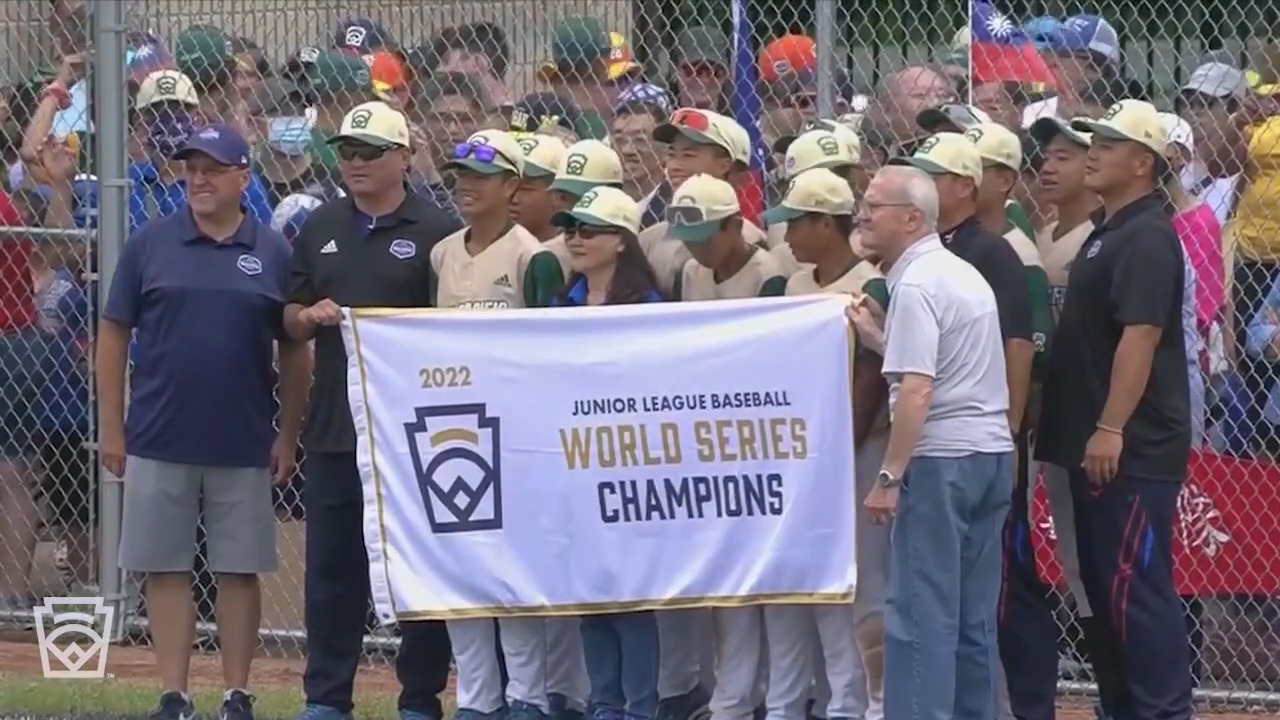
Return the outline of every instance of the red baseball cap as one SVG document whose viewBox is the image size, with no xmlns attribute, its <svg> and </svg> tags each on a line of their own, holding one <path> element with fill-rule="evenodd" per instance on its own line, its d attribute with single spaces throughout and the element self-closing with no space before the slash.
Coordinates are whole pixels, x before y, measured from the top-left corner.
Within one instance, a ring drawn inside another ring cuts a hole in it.
<svg viewBox="0 0 1280 720">
<path fill-rule="evenodd" d="M 816 45 L 814 40 L 808 36 L 795 34 L 786 34 L 774 40 L 764 47 L 759 56 L 759 73 L 762 80 L 771 82 L 777 80 L 779 76 L 816 67 Z"/>
</svg>

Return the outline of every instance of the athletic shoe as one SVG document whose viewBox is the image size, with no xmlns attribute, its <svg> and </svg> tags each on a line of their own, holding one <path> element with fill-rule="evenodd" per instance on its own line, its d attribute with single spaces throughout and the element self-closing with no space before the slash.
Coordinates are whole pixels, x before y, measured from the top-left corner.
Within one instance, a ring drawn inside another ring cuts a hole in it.
<svg viewBox="0 0 1280 720">
<path fill-rule="evenodd" d="M 654 720 L 686 720 L 703 714 L 710 700 L 710 694 L 700 684 L 687 694 L 660 699 Z"/>
<path fill-rule="evenodd" d="M 184 693 L 176 691 L 169 691 L 161 694 L 157 707 L 149 716 L 149 720 L 192 720 L 195 714 L 194 709 L 189 697 Z"/>
<path fill-rule="evenodd" d="M 252 706 L 254 698 L 250 695 L 240 690 L 232 690 L 225 694 L 219 716 L 220 720 L 254 720 L 253 710 Z"/>
</svg>

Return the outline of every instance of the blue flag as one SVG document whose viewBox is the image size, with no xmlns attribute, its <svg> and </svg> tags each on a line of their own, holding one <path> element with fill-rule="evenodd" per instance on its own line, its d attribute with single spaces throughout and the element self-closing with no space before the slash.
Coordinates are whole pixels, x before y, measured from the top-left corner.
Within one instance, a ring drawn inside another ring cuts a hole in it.
<svg viewBox="0 0 1280 720">
<path fill-rule="evenodd" d="M 738 186 L 738 196 L 744 217 L 756 223 L 765 207 L 764 188 L 765 150 L 759 126 L 763 106 L 757 91 L 757 69 L 751 29 L 746 10 L 747 0 L 732 0 L 733 47 L 733 91 L 731 95 L 731 113 L 734 119 L 747 130 L 751 145 L 750 170 L 747 180 Z"/>
</svg>

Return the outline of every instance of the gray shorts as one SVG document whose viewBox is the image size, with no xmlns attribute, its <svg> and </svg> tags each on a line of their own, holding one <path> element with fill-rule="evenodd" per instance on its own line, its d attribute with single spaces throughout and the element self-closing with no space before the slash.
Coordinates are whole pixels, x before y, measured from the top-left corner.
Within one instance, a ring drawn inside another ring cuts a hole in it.
<svg viewBox="0 0 1280 720">
<path fill-rule="evenodd" d="M 202 510 L 206 533 L 209 569 L 214 573 L 261 574 L 277 569 L 276 528 L 269 471 L 264 468 L 236 468 L 184 465 L 128 456 L 124 480 L 123 523 L 119 554 L 119 567 L 129 571 L 163 573 L 191 572 L 194 564 L 197 529 Z"/>
</svg>

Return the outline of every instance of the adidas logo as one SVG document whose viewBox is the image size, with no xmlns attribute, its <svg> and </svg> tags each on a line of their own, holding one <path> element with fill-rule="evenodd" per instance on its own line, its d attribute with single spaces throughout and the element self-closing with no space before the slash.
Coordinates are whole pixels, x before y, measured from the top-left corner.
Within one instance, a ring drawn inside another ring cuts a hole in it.
<svg viewBox="0 0 1280 720">
<path fill-rule="evenodd" d="M 494 286 L 507 288 L 511 288 L 512 286 L 511 282 L 508 275 L 504 274 L 494 281 Z"/>
<path fill-rule="evenodd" d="M 338 251 L 335 240 L 331 238 L 320 250 L 320 254 L 332 254 Z"/>
</svg>

